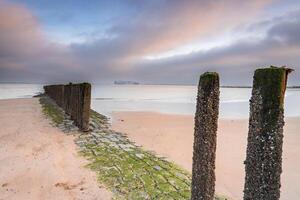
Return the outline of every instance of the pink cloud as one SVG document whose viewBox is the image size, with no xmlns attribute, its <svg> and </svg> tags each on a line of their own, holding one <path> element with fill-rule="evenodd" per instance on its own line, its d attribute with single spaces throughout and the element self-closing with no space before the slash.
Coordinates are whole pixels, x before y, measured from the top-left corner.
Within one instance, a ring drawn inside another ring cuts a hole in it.
<svg viewBox="0 0 300 200">
<path fill-rule="evenodd" d="M 129 77 L 138 78 L 143 82 L 143 78 L 153 82 L 163 80 L 167 82 L 172 81 L 190 82 L 198 78 L 198 74 L 209 67 L 225 72 L 230 72 L 226 69 L 235 69 L 232 71 L 241 73 L 246 70 L 245 66 L 255 66 L 267 63 L 274 64 L 288 61 L 292 64 L 298 63 L 299 47 L 296 43 L 298 34 L 298 28 L 292 24 L 285 25 L 286 28 L 276 27 L 282 31 L 275 30 L 271 32 L 278 34 L 274 37 L 285 37 L 288 43 L 290 38 L 293 44 L 278 43 L 274 40 L 263 39 L 260 44 L 250 44 L 244 41 L 240 43 L 205 52 L 198 52 L 166 59 L 150 61 L 146 61 L 142 59 L 146 55 L 159 53 L 179 47 L 200 38 L 222 33 L 242 24 L 247 24 L 257 17 L 271 1 L 263 1 L 259 0 L 249 1 L 230 0 L 226 1 L 196 0 L 185 1 L 181 0 L 166 0 L 164 4 L 156 4 L 145 9 L 138 16 L 134 16 L 130 22 L 122 21 L 107 32 L 117 37 L 97 39 L 88 43 L 65 45 L 51 43 L 42 29 L 39 21 L 27 8 L 16 4 L 0 3 L 0 80 L 30 80 L 58 82 L 73 81 L 91 81 L 100 82 Z"/>
<path fill-rule="evenodd" d="M 163 52 L 181 46 L 194 40 L 207 37 L 207 36 L 216 35 L 231 29 L 236 26 L 250 21 L 262 11 L 264 7 L 272 2 L 271 0 L 261 1 L 262 0 L 246 1 L 233 0 L 223 1 L 199 0 L 193 0 L 189 1 L 167 1 L 166 5 L 162 8 L 157 8 L 157 11 L 150 9 L 147 11 L 142 13 L 134 19 L 135 23 L 133 29 L 128 30 L 133 34 L 127 36 L 133 41 L 131 46 L 133 53 L 142 54 L 150 54 Z"/>
</svg>

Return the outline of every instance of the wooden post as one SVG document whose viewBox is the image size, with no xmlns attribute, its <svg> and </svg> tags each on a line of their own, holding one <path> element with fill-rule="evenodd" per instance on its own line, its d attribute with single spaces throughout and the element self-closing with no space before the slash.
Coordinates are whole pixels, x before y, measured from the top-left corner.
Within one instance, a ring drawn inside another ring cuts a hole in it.
<svg viewBox="0 0 300 200">
<path fill-rule="evenodd" d="M 80 88 L 81 94 L 80 99 L 81 99 L 79 103 L 80 107 L 80 122 L 82 130 L 87 131 L 89 128 L 90 107 L 91 101 L 91 84 L 87 83 L 83 83 Z"/>
<path fill-rule="evenodd" d="M 288 73 L 293 70 L 285 68 L 270 67 L 268 68 L 256 69 L 254 76 L 252 94 L 250 102 L 250 113 L 248 139 L 247 154 L 245 164 L 246 175 L 244 189 L 244 200 L 278 200 L 280 197 L 280 177 L 282 170 L 282 145 L 283 141 L 284 111 L 284 96 L 286 88 Z"/>
<path fill-rule="evenodd" d="M 198 88 L 197 105 L 195 117 L 194 139 L 193 156 L 192 181 L 192 200 L 214 200 L 215 184 L 215 158 L 216 146 L 217 128 L 219 104 L 219 74 L 212 72 L 207 72 L 201 75 Z"/>
</svg>

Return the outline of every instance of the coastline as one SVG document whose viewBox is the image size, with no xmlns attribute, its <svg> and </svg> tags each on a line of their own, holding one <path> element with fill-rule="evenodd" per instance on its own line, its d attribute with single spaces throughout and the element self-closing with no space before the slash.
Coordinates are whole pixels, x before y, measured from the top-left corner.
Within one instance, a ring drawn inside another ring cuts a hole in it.
<svg viewBox="0 0 300 200">
<path fill-rule="evenodd" d="M 192 115 L 184 115 L 162 114 L 154 112 L 113 112 L 112 125 L 113 129 L 125 133 L 133 141 L 147 149 L 154 151 L 179 165 L 191 172 L 192 161 L 193 137 L 194 120 Z M 216 175 L 217 179 L 216 184 L 216 193 L 224 195 L 234 200 L 242 199 L 244 179 L 244 166 L 243 162 L 246 156 L 246 149 L 248 129 L 248 120 L 244 119 L 220 119 L 219 123 L 217 143 Z M 297 172 L 300 168 L 300 163 L 297 158 L 300 153 L 300 147 L 297 143 L 300 139 L 300 135 L 298 131 L 300 127 L 300 117 L 285 118 L 286 123 L 284 130 L 283 165 L 281 196 L 281 200 L 300 199 L 300 193 L 297 188 L 300 188 L 300 174 Z"/>
<path fill-rule="evenodd" d="M 5 173 L 0 173 L 0 197 L 7 199 L 29 197 L 33 199 L 45 198 L 54 200 L 57 196 L 62 196 L 67 199 L 75 197 L 90 198 L 97 196 L 103 199 L 110 199 L 110 194 L 106 189 L 98 187 L 95 174 L 82 166 L 88 163 L 85 159 L 77 155 L 76 147 L 73 135 L 67 135 L 51 125 L 43 115 L 37 98 L 28 98 L 26 99 L 18 99 L 0 100 L 0 120 L 3 125 L 0 131 L 0 147 L 1 159 L 0 170 Z M 126 134 L 130 140 L 141 146 L 146 150 L 151 150 L 191 172 L 193 136 L 193 125 L 194 121 L 192 115 L 183 115 L 163 114 L 152 112 L 114 112 L 112 120 L 112 129 Z M 217 180 L 216 185 L 216 194 L 224 195 L 234 200 L 242 199 L 244 177 L 244 162 L 248 127 L 248 120 L 226 119 L 220 119 L 219 124 L 216 169 Z M 298 172 L 300 165 L 298 158 L 300 151 L 299 143 L 300 137 L 298 133 L 300 121 L 300 117 L 286 118 L 286 123 L 284 136 L 282 187 L 281 199 L 285 200 L 292 199 L 299 199 L 300 176 Z M 31 186 L 28 190 L 28 179 Z M 68 164 L 62 161 L 68 159 Z"/>
</svg>

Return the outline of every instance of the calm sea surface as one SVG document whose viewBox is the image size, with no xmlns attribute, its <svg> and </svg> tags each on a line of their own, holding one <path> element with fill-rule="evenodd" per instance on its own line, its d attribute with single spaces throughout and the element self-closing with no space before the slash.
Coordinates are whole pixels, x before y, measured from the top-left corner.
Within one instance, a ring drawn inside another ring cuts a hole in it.
<svg viewBox="0 0 300 200">
<path fill-rule="evenodd" d="M 149 111 L 173 114 L 177 114 L 194 115 L 195 111 L 197 90 L 196 86 L 185 86 L 163 85 L 92 85 L 92 108 L 101 113 L 111 117 L 111 112 L 120 111 Z M 220 118 L 248 118 L 249 108 L 249 101 L 251 94 L 251 88 L 222 88 L 220 95 Z M 23 98 L 29 98 L 33 95 L 39 92 L 42 92 L 42 85 L 30 84 L 0 84 L 0 99 Z M 285 116 L 300 116 L 300 108 L 299 104 L 300 100 L 300 89 L 288 89 L 286 93 L 285 106 Z"/>
</svg>

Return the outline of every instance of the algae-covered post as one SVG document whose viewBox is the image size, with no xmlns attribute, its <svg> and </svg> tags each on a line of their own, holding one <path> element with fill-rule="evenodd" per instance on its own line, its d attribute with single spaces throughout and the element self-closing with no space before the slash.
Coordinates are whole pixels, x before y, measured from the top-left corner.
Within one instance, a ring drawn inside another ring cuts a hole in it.
<svg viewBox="0 0 300 200">
<path fill-rule="evenodd" d="M 211 72 L 207 72 L 202 74 L 199 81 L 197 101 L 197 105 L 195 117 L 194 140 L 193 158 L 192 179 L 192 193 L 191 200 L 214 200 L 215 184 L 215 160 L 217 128 L 218 117 L 219 103 L 219 77 L 217 73 Z"/>
<path fill-rule="evenodd" d="M 282 145 L 283 139 L 284 113 L 284 96 L 286 88 L 288 73 L 292 70 L 285 68 L 272 67 L 268 68 L 256 69 L 254 76 L 252 94 L 250 102 L 250 112 L 247 154 L 245 164 L 246 175 L 244 189 L 244 200 L 278 200 L 280 196 L 280 177 L 282 170 Z"/>
<path fill-rule="evenodd" d="M 59 106 L 63 108 L 67 114 L 69 114 L 74 121 L 77 126 L 83 131 L 88 131 L 89 127 L 90 108 L 91 100 L 91 84 L 88 83 L 74 84 L 71 83 L 67 85 L 52 85 L 44 86 L 45 93 L 56 102 Z"/>
</svg>

